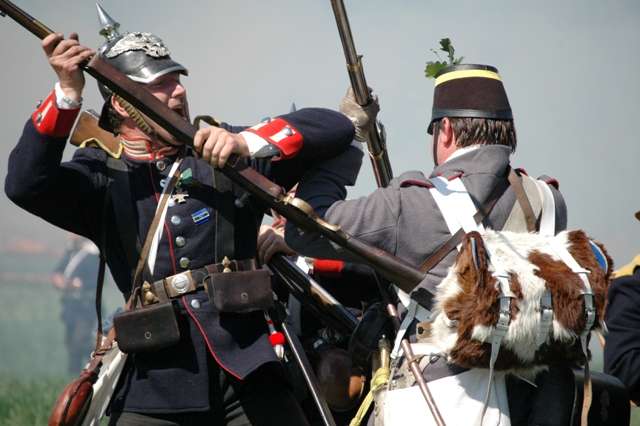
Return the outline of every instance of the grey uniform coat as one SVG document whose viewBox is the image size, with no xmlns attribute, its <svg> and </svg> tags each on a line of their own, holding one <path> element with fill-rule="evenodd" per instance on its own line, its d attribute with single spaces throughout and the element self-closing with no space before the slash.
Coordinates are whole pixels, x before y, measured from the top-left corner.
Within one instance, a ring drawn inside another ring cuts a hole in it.
<svg viewBox="0 0 640 426">
<path fill-rule="evenodd" d="M 368 196 L 346 201 L 345 185 L 354 184 L 363 153 L 353 148 L 344 152 L 341 156 L 318 165 L 304 176 L 299 185 L 296 196 L 309 202 L 318 215 L 330 223 L 340 225 L 341 229 L 349 234 L 418 266 L 452 236 L 439 209 L 429 190 L 429 185 L 423 173 L 418 171 L 409 171 L 392 180 L 388 187 L 378 189 Z M 503 146 L 482 146 L 450 159 L 435 169 L 429 177 L 443 176 L 449 179 L 459 175 L 477 207 L 483 205 L 510 165 L 510 148 Z M 286 236 L 288 244 L 296 251 L 311 257 L 358 262 L 357 258 L 325 239 L 287 225 Z M 412 293 L 412 297 L 421 302 L 428 309 L 437 284 L 446 276 L 448 269 L 454 262 L 458 251 L 453 250 L 435 267 Z M 498 230 L 502 229 L 516 203 L 516 197 L 510 186 L 499 199 L 483 222 L 484 226 Z M 556 204 L 556 232 L 566 228 L 567 219 L 565 202 L 557 189 L 557 182 L 544 177 L 551 185 Z M 434 379 L 449 374 L 443 371 L 430 379 Z M 398 308 L 401 316 L 406 312 L 401 304 Z"/>
</svg>

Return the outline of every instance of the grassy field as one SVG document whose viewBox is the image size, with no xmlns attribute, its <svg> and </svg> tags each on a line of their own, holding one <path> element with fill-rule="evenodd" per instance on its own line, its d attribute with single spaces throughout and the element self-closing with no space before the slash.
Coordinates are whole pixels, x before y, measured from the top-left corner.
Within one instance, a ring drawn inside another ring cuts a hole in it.
<svg viewBox="0 0 640 426">
<path fill-rule="evenodd" d="M 28 280 L 0 280 L 0 426 L 37 426 L 46 425 L 51 408 L 62 390 L 76 375 L 71 376 L 67 374 L 67 355 L 63 340 L 64 336 L 63 324 L 60 320 L 60 295 L 43 277 L 48 277 L 58 262 L 56 257 L 43 255 L 35 257 L 28 257 L 2 253 L 0 257 L 0 271 L 3 277 L 25 276 L 25 272 L 29 273 Z M 114 309 L 122 298 L 113 284 L 109 281 L 105 286 L 104 298 L 108 313 Z"/>
<path fill-rule="evenodd" d="M 29 281 L 0 280 L 0 426 L 38 426 L 46 424 L 52 406 L 63 388 L 78 375 L 70 376 L 66 373 L 67 357 L 63 341 L 63 326 L 60 320 L 60 310 L 59 295 L 49 283 L 42 279 Z M 57 258 L 50 256 L 27 257 L 12 255 L 0 255 L 0 274 L 11 276 L 10 272 L 27 271 L 37 277 L 47 277 L 57 263 Z M 104 300 L 109 313 L 123 300 L 111 282 L 105 284 Z M 594 356 L 591 369 L 601 371 L 602 359 L 597 340 L 593 338 L 591 346 Z M 632 425 L 640 426 L 640 409 L 634 407 Z"/>
</svg>

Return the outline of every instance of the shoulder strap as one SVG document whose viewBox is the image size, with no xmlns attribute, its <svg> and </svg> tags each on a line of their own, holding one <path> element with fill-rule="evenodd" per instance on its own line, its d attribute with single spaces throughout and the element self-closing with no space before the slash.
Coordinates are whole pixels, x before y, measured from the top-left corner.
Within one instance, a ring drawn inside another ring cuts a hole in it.
<svg viewBox="0 0 640 426">
<path fill-rule="evenodd" d="M 227 177 L 218 169 L 213 169 L 215 200 L 215 262 L 218 263 L 222 262 L 225 256 L 231 259 L 235 258 L 234 254 L 235 250 L 234 237 L 234 223 L 235 207 L 232 181 Z"/>
<path fill-rule="evenodd" d="M 523 186 L 516 171 L 512 168 L 510 168 L 509 176 L 508 178 L 510 183 L 513 188 L 518 202 L 524 214 L 525 220 L 527 227 L 528 232 L 536 232 L 535 221 L 535 216 L 529 200 L 527 196 Z"/>
<path fill-rule="evenodd" d="M 460 228 L 454 235 L 441 246 L 419 266 L 420 270 L 427 272 L 437 265 L 448 253 L 456 247 L 466 233 L 464 229 Z M 512 169 L 509 165 L 508 169 L 487 199 L 474 216 L 474 221 L 479 224 L 491 210 L 499 198 L 504 192 L 509 185 L 510 181 L 506 178 Z"/>
</svg>

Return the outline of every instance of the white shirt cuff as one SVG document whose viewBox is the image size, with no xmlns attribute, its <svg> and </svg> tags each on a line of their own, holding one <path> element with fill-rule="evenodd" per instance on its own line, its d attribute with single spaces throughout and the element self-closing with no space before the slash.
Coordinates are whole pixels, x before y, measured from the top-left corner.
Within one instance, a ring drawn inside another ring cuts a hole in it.
<svg viewBox="0 0 640 426">
<path fill-rule="evenodd" d="M 82 97 L 80 98 L 80 102 L 75 102 L 68 98 L 60 86 L 59 82 L 55 84 L 56 104 L 59 109 L 72 109 L 77 108 L 81 105 L 83 101 Z"/>
</svg>

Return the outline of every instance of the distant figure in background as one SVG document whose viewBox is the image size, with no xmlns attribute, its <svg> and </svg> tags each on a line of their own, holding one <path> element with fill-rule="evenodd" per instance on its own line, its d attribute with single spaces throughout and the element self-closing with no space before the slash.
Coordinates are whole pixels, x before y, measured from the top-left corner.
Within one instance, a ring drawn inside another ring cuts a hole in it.
<svg viewBox="0 0 640 426">
<path fill-rule="evenodd" d="M 617 377 L 627 388 L 631 399 L 636 405 L 640 404 L 640 310 L 638 306 L 640 302 L 640 254 L 628 264 L 618 270 L 608 292 L 609 304 L 606 313 L 606 323 L 608 329 L 604 351 L 604 372 Z M 640 210 L 634 214 L 640 221 Z"/>
<path fill-rule="evenodd" d="M 65 344 L 69 353 L 68 370 L 69 374 L 76 375 L 83 369 L 96 343 L 92 337 L 92 332 L 96 325 L 95 295 L 99 262 L 99 250 L 92 242 L 85 238 L 69 232 L 67 246 L 65 255 L 52 275 L 53 286 L 62 291 L 61 301 L 62 307 L 61 319 L 65 325 Z"/>
</svg>

